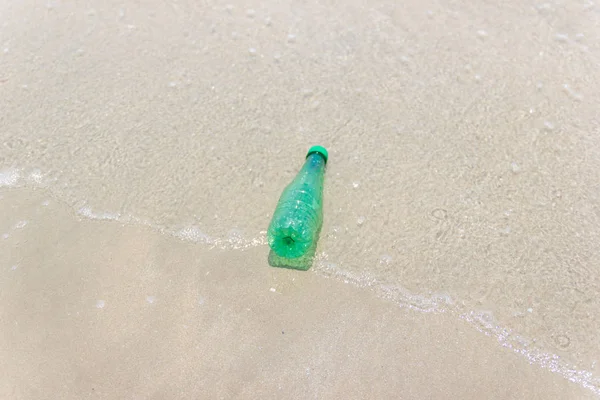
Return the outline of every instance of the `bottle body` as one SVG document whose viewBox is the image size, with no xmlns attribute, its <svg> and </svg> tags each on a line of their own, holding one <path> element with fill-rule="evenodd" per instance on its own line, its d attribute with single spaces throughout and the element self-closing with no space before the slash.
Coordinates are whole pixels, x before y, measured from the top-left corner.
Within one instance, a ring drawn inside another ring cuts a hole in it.
<svg viewBox="0 0 600 400">
<path fill-rule="evenodd" d="M 308 155 L 304 165 L 293 181 L 285 188 L 279 200 L 267 232 L 268 242 L 271 248 L 278 256 L 291 259 L 304 256 L 316 243 L 323 219 L 322 200 L 325 166 L 326 160 L 320 153 L 313 153 Z"/>
</svg>

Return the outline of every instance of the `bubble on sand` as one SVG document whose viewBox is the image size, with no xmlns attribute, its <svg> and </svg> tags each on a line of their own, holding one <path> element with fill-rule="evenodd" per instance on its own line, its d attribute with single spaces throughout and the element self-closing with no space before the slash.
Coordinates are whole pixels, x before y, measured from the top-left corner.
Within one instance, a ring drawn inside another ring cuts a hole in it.
<svg viewBox="0 0 600 400">
<path fill-rule="evenodd" d="M 38 169 L 34 169 L 30 174 L 29 176 L 29 180 L 34 183 L 38 184 L 42 184 L 43 182 L 43 176 L 42 172 Z"/>
<path fill-rule="evenodd" d="M 568 34 L 567 34 L 558 33 L 554 35 L 554 39 L 557 41 L 562 42 L 567 42 L 569 41 L 569 37 Z"/>
<path fill-rule="evenodd" d="M 118 221 L 121 219 L 119 214 L 110 213 L 106 212 L 95 212 L 89 207 L 83 207 L 78 210 L 78 214 L 87 218 L 95 220 L 109 220 Z"/>
<path fill-rule="evenodd" d="M 21 229 L 25 227 L 28 223 L 28 221 L 24 220 L 20 220 L 22 221 L 18 221 L 14 226 L 14 229 Z"/>
<path fill-rule="evenodd" d="M 105 301 L 103 300 L 97 300 L 96 303 L 96 308 L 101 309 L 105 307 Z"/>
<path fill-rule="evenodd" d="M 511 171 L 516 174 L 520 172 L 521 171 L 521 167 L 514 161 L 512 162 L 511 163 Z"/>
<path fill-rule="evenodd" d="M 20 174 L 18 170 L 14 169 L 8 169 L 0 171 L 0 187 L 8 186 L 6 187 L 8 187 L 16 185 L 20 177 Z"/>
<path fill-rule="evenodd" d="M 562 85 L 564 90 L 572 99 L 579 101 L 583 100 L 583 96 L 572 88 L 570 84 L 566 83 Z"/>
<path fill-rule="evenodd" d="M 389 264 L 392 262 L 393 258 L 388 254 L 383 254 L 379 259 L 380 264 Z"/>
</svg>

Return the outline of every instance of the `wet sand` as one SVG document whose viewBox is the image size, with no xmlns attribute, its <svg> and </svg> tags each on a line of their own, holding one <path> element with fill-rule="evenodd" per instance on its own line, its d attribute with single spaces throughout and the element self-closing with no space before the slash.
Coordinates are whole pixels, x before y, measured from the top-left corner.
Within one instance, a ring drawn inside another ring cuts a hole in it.
<svg viewBox="0 0 600 400">
<path fill-rule="evenodd" d="M 271 268 L 265 264 L 269 246 L 261 245 L 243 250 L 209 249 L 165 235 L 146 227 L 124 226 L 112 221 L 88 221 L 73 214 L 69 207 L 38 192 L 17 189 L 5 192 L 1 204 L 19 204 L 12 208 L 12 216 L 29 215 L 30 221 L 2 242 L 1 306 L 2 333 L 0 344 L 2 351 L 0 397 L 13 399 L 150 398 L 379 398 L 544 399 L 591 398 L 590 392 L 498 345 L 498 341 L 475 330 L 472 325 L 446 313 L 421 313 L 381 299 L 368 290 L 310 273 Z"/>
<path fill-rule="evenodd" d="M 599 394 L 600 251 L 600 163 L 598 7 L 590 2 L 407 2 L 401 6 L 386 2 L 257 3 L 250 1 L 136 5 L 112 0 L 101 3 L 0 1 L 0 259 L 0 305 L 2 396 L 13 398 L 78 398 L 95 395 L 106 398 L 251 398 L 259 396 L 293 398 L 582 398 Z M 318 143 L 330 150 L 325 186 L 324 222 L 314 267 L 306 274 L 269 268 L 264 233 L 281 190 L 300 168 L 306 149 Z"/>
</svg>

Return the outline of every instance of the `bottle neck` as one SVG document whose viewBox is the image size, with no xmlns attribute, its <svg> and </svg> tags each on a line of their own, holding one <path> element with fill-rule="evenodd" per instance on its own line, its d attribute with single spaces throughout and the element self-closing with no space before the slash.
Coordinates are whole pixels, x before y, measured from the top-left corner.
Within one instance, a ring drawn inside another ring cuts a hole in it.
<svg viewBox="0 0 600 400">
<path fill-rule="evenodd" d="M 299 184 L 307 184 L 311 186 L 317 185 L 318 187 L 322 186 L 323 179 L 325 170 L 325 162 L 324 158 L 320 155 L 315 153 L 308 156 L 302 168 L 299 172 L 294 180 L 294 183 Z"/>
<path fill-rule="evenodd" d="M 310 170 L 317 169 L 324 169 L 325 167 L 325 160 L 323 156 L 321 154 L 317 153 L 311 153 L 306 159 L 304 167 L 310 169 Z"/>
</svg>

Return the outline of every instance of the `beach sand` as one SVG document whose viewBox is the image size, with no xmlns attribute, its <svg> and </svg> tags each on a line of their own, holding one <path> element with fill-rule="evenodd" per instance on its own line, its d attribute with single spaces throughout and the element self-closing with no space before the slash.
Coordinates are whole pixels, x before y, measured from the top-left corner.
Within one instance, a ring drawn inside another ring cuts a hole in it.
<svg viewBox="0 0 600 400">
<path fill-rule="evenodd" d="M 592 2 L 407 2 L 401 5 L 383 1 L 319 2 L 126 2 L 0 1 L 0 398 L 20 399 L 67 398 L 340 398 L 583 399 L 600 395 L 599 357 L 600 285 L 600 161 L 598 9 Z M 265 231 L 281 191 L 301 167 L 306 150 L 317 143 L 330 151 L 325 184 L 324 223 L 313 269 L 305 273 L 269 267 Z"/>
<path fill-rule="evenodd" d="M 0 397 L 8 399 L 157 398 L 381 398 L 542 399 L 593 398 L 588 391 L 500 346 L 495 338 L 481 334 L 471 324 L 444 313 L 424 313 L 400 307 L 356 286 L 313 274 L 266 267 L 267 246 L 262 245 L 242 250 L 209 249 L 166 236 L 149 228 L 80 219 L 65 205 L 39 194 L 26 189 L 7 192 L 1 201 L 20 205 L 12 209 L 12 214 L 34 217 L 10 238 L 11 245 L 2 244 L 2 263 L 16 268 L 3 268 L 1 279 L 2 328 L 0 368 L 3 372 Z"/>
</svg>

